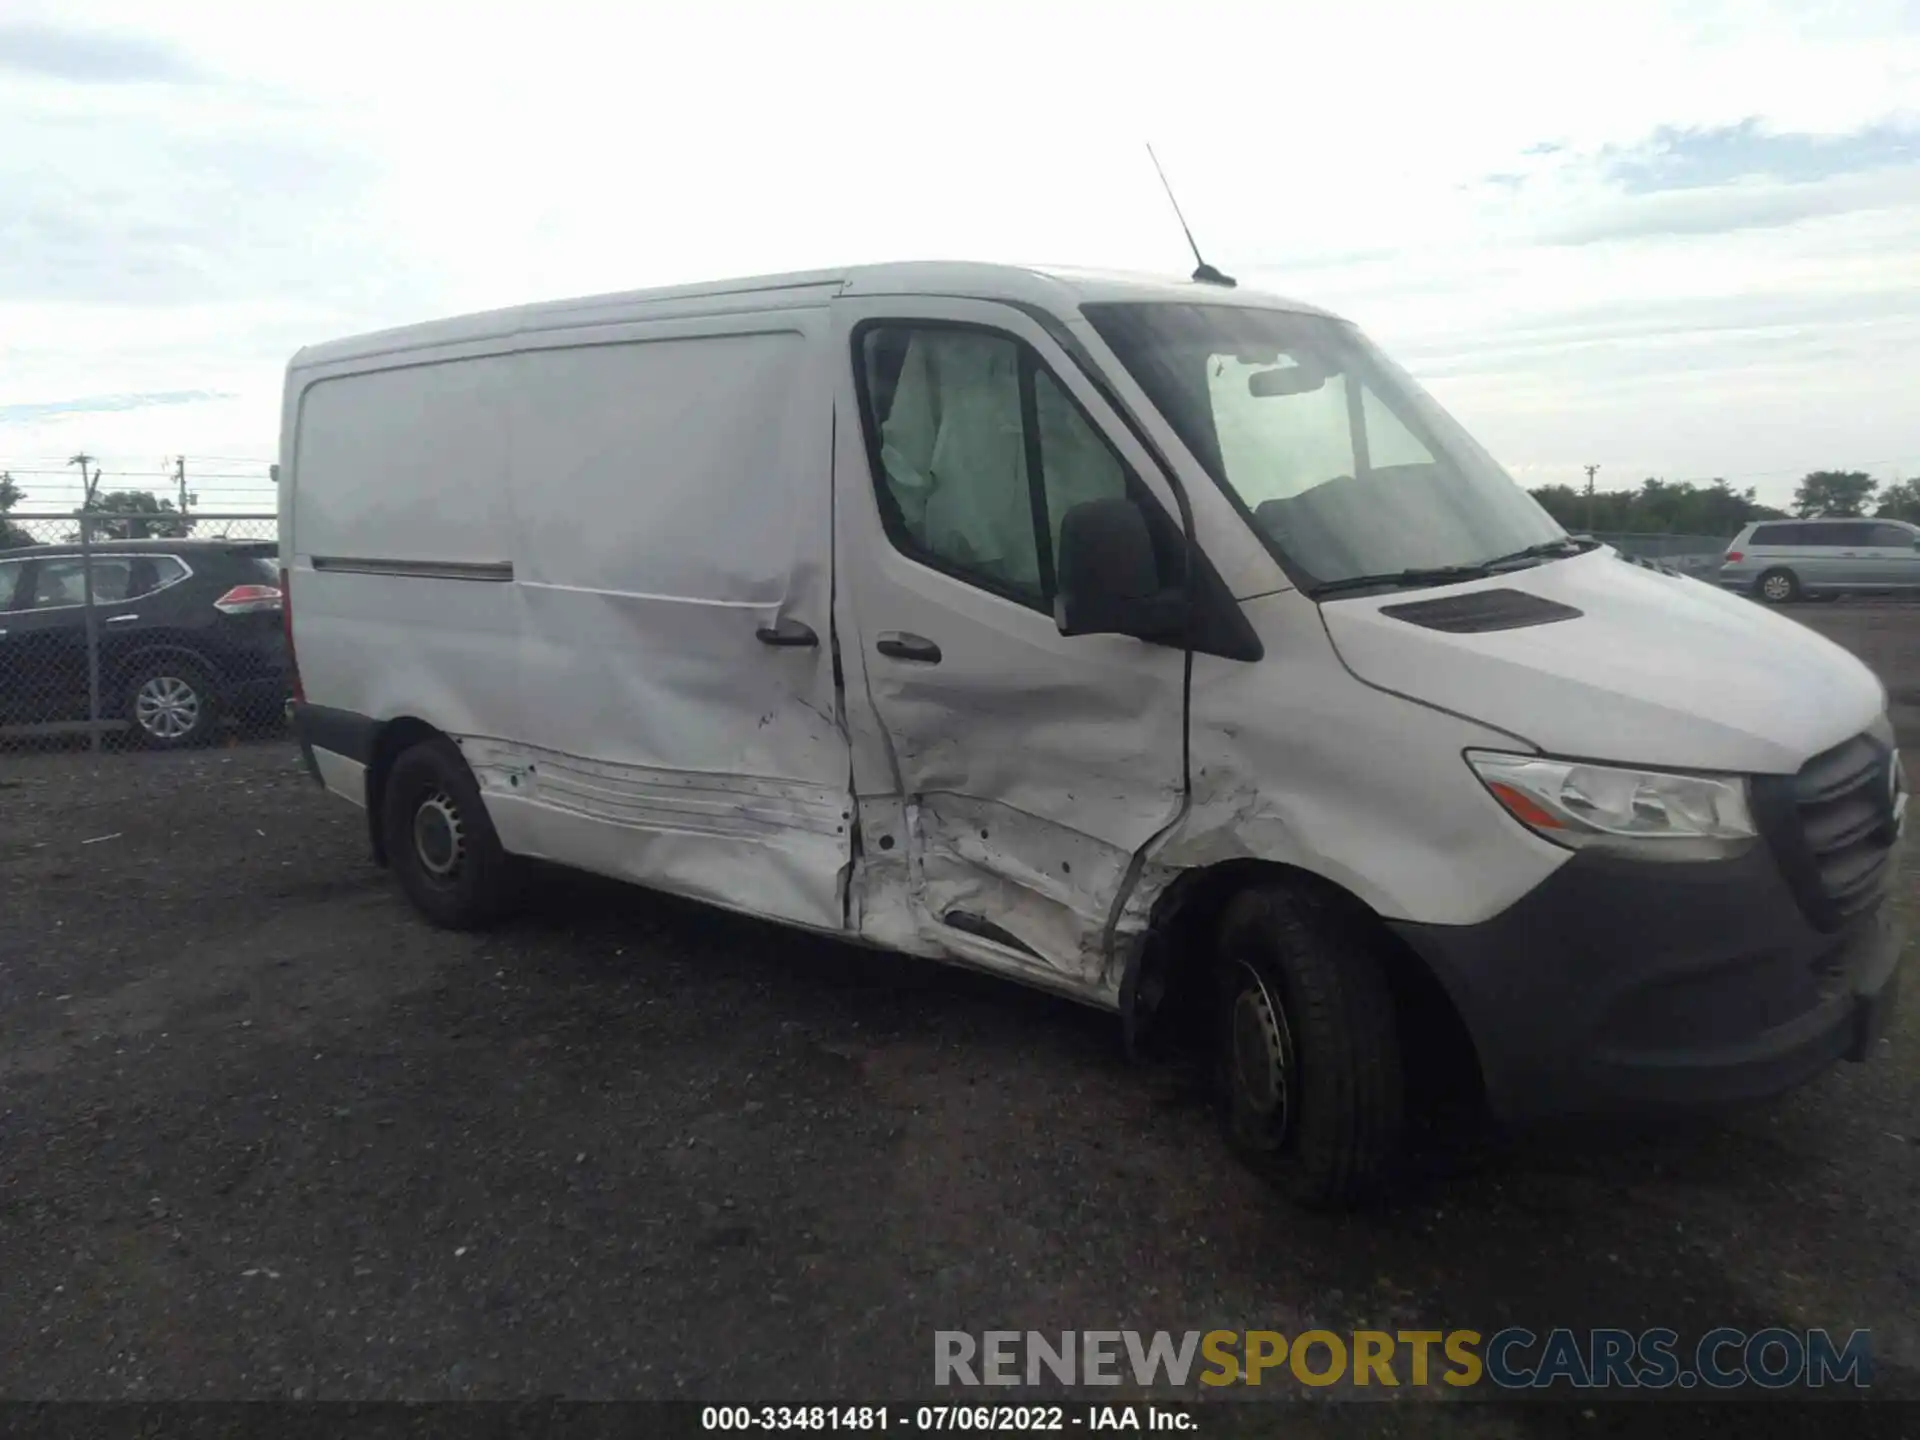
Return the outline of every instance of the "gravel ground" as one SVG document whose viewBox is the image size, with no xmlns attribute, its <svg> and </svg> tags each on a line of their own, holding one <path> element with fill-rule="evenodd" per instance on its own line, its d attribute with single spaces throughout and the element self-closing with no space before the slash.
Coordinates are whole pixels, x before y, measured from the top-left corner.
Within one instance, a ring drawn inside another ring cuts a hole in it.
<svg viewBox="0 0 1920 1440">
<path fill-rule="evenodd" d="M 0 757 L 0 1394 L 16 1398 L 531 1397 L 863 1400 L 926 1394 L 935 1329 L 1575 1327 L 1872 1327 L 1876 1395 L 1920 1398 L 1920 1007 L 1909 1003 L 1876 1064 L 1844 1067 L 1787 1100 L 1728 1120 L 1535 1136 L 1362 1217 L 1314 1217 L 1286 1208 L 1228 1158 L 1192 1079 L 1175 1068 L 1126 1066 L 1107 1018 L 981 977 L 809 938 L 613 884 L 556 880 L 527 919 L 482 938 L 428 930 L 367 858 L 362 816 L 315 790 L 283 741 L 171 756 L 54 752 Z M 1338 1420 L 1358 1433 L 1519 1435 L 1616 1430 L 1611 1411 L 1561 1405 L 1341 1405 Z M 1920 744 L 1920 611 L 1824 605 L 1796 612 L 1879 666 Z M 1758 1419 L 1686 1412 L 1717 1433 L 1840 1433 L 1800 1408 L 1774 1407 Z M 1917 1409 L 1887 1404 L 1846 1418 L 1847 1433 L 1900 1433 Z M 1920 885 L 1911 849 L 1895 903 L 1911 911 Z"/>
</svg>

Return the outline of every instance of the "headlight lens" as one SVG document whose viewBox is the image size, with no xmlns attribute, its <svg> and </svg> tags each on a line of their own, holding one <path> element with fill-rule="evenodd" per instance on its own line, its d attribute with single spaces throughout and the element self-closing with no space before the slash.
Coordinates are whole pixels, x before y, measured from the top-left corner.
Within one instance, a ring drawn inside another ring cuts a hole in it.
<svg viewBox="0 0 1920 1440">
<path fill-rule="evenodd" d="M 1478 776 L 1511 815 L 1545 838 L 1567 847 L 1604 849 L 1645 859 L 1695 860 L 1727 857 L 1748 848 L 1756 836 L 1744 781 L 1736 777 L 1694 776 L 1635 770 L 1538 757 L 1474 751 L 1465 757 Z"/>
</svg>

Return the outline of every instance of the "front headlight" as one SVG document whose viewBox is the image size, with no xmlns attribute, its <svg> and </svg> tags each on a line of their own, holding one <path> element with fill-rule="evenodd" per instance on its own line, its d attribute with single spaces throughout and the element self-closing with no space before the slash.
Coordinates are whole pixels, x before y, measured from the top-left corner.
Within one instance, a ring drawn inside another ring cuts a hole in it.
<svg viewBox="0 0 1920 1440">
<path fill-rule="evenodd" d="M 1723 858 L 1745 851 L 1757 835 L 1741 778 L 1670 774 L 1519 755 L 1470 751 L 1466 760 L 1507 812 L 1544 838 L 1574 849 L 1602 849 L 1649 860 L 1696 860 Z"/>
</svg>

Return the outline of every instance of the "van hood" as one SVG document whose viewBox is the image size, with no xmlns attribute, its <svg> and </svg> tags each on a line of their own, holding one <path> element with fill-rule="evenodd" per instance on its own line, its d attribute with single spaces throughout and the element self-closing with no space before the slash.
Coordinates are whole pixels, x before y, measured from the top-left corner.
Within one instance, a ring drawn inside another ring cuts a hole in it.
<svg viewBox="0 0 1920 1440">
<path fill-rule="evenodd" d="M 1342 662 L 1364 682 L 1505 731 L 1549 754 L 1634 765 L 1747 773 L 1791 773 L 1814 755 L 1882 722 L 1887 695 L 1876 676 L 1852 654 L 1797 622 L 1712 585 L 1634 566 L 1606 548 L 1463 585 L 1323 602 L 1320 613 Z M 1547 621 L 1465 631 L 1431 628 L 1432 624 L 1472 623 L 1445 612 L 1407 618 L 1407 609 L 1452 600 L 1448 610 L 1488 609 L 1558 615 L 1562 606 L 1579 613 Z"/>
</svg>

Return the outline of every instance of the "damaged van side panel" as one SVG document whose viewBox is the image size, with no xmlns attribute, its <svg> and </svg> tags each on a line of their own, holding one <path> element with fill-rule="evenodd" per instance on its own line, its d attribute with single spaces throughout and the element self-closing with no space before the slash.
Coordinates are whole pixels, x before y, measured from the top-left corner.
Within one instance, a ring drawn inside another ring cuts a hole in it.
<svg viewBox="0 0 1920 1440">
<path fill-rule="evenodd" d="M 1062 637 L 1051 612 L 971 580 L 966 557 L 999 554 L 1030 523 L 1023 496 L 1001 497 L 997 516 L 980 496 L 1019 467 L 1023 415 L 983 378 L 955 379 L 963 346 L 942 352 L 946 388 L 934 398 L 899 386 L 900 405 L 919 407 L 909 428 L 861 408 L 877 400 L 855 383 L 856 335 L 863 323 L 911 332 L 916 324 L 961 326 L 1026 350 L 1059 403 L 1043 439 L 1055 457 L 1074 445 L 1075 471 L 1049 474 L 1058 486 L 1116 484 L 1123 467 L 1136 473 L 1171 511 L 1161 477 L 1065 356 L 1025 315 L 1004 305 L 908 295 L 837 302 L 835 518 L 840 622 L 861 830 L 860 932 L 871 940 L 985 966 L 1101 1004 L 1117 1003 L 1103 949 L 1110 914 L 1138 850 L 1176 817 L 1183 802 L 1181 738 L 1184 657 L 1178 649 L 1111 635 Z M 882 519 L 878 485 L 891 483 L 961 561 L 937 569 L 896 546 Z M 884 432 L 882 475 L 875 475 L 870 426 Z"/>
<path fill-rule="evenodd" d="M 541 333 L 521 341 L 511 402 L 514 587 L 520 599 L 519 733 L 465 736 L 466 750 L 508 847 L 819 929 L 841 929 L 852 828 L 847 755 L 832 675 L 829 559 L 831 402 L 820 373 L 826 314 L 818 305 Z M 764 631 L 813 643 L 767 644 Z"/>
<path fill-rule="evenodd" d="M 1384 919 L 1417 918 L 1435 924 L 1471 924 L 1499 914 L 1565 862 L 1570 853 L 1510 821 L 1464 763 L 1461 752 L 1473 748 L 1531 751 L 1527 742 L 1481 724 L 1378 693 L 1355 695 L 1363 686 L 1314 632 L 1323 623 L 1313 600 L 1289 590 L 1242 603 L 1268 651 L 1261 665 L 1235 667 L 1197 656 L 1194 690 L 1192 804 L 1187 814 L 1154 848 L 1120 920 L 1119 934 L 1136 936 L 1163 892 L 1184 871 L 1244 859 L 1297 868 L 1345 889 Z"/>
</svg>

